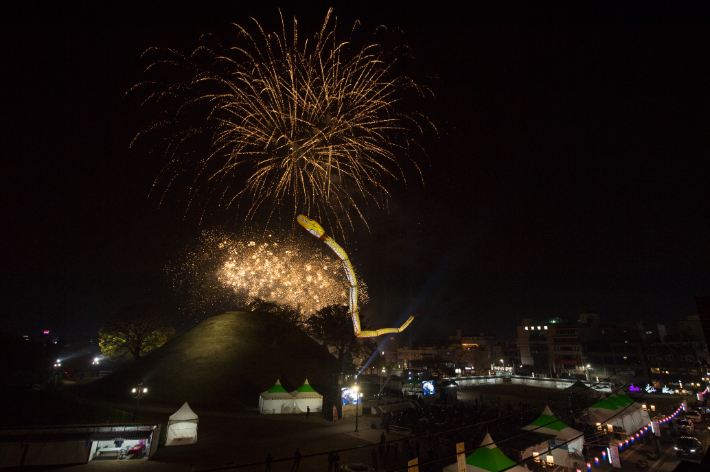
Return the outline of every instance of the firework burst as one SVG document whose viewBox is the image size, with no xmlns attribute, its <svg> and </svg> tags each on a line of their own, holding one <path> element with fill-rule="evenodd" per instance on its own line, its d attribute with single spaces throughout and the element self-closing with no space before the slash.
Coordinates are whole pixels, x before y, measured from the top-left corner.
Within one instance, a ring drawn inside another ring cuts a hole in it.
<svg viewBox="0 0 710 472">
<path fill-rule="evenodd" d="M 185 295 L 187 309 L 192 316 L 201 317 L 226 310 L 243 309 L 255 300 L 262 300 L 292 307 L 300 311 L 303 316 L 309 316 L 325 306 L 337 304 L 347 305 L 348 284 L 338 260 L 322 253 L 317 246 L 274 235 L 267 235 L 237 238 L 220 231 L 205 231 L 196 249 L 190 251 L 176 264 L 168 269 L 172 276 L 175 290 Z"/>
<path fill-rule="evenodd" d="M 257 23 L 257 35 L 238 25 L 235 46 L 225 48 L 211 36 L 204 36 L 198 48 L 189 55 L 173 50 L 148 50 L 143 56 L 159 56 L 147 68 L 147 73 L 169 78 L 147 81 L 132 88 L 147 96 L 142 105 L 154 104 L 159 117 L 139 136 L 163 133 L 160 147 L 166 154 L 168 162 L 153 186 L 164 195 L 176 180 L 187 177 L 190 206 L 201 200 L 204 206 L 242 207 L 246 218 L 254 217 L 257 212 L 267 211 L 269 219 L 281 214 L 292 223 L 299 212 L 316 215 L 342 230 L 346 221 L 351 226 L 356 215 L 363 219 L 362 205 L 369 201 L 381 207 L 390 196 L 385 184 L 395 179 L 405 180 L 401 165 L 405 159 L 419 168 L 409 156 L 427 119 L 419 114 L 401 112 L 403 97 L 424 95 L 429 93 L 407 77 L 395 74 L 393 68 L 397 57 L 376 44 L 366 42 L 359 48 L 350 40 L 337 40 L 335 19 L 330 9 L 319 32 L 310 41 L 299 40 L 296 20 L 289 35 L 282 15 L 280 32 L 268 33 Z"/>
</svg>

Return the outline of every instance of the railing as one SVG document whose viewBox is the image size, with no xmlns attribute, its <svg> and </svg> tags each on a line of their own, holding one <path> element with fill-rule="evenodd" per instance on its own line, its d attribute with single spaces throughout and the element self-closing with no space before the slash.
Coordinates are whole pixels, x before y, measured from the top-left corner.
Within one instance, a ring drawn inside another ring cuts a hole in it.
<svg viewBox="0 0 710 472">
<path fill-rule="evenodd" d="M 407 436 L 412 434 L 411 429 L 409 428 L 399 426 L 395 425 L 391 425 L 390 424 L 389 429 L 390 434 L 399 434 Z"/>
<path fill-rule="evenodd" d="M 454 377 L 443 379 L 455 382 L 460 387 L 466 387 L 482 385 L 489 385 L 509 383 L 534 387 L 553 388 L 558 388 L 563 389 L 571 386 L 578 381 L 567 379 L 556 379 L 536 377 L 529 377 L 514 375 L 507 376 L 499 375 L 492 376 L 490 375 L 480 376 Z M 612 392 L 611 383 L 607 382 L 595 382 L 581 381 L 584 385 L 593 389 L 599 392 Z"/>
</svg>

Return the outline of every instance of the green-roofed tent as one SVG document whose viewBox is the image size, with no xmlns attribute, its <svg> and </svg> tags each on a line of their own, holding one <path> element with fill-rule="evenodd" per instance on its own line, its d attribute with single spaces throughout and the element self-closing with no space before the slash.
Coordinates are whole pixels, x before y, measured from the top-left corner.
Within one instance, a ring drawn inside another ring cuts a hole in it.
<svg viewBox="0 0 710 472">
<path fill-rule="evenodd" d="M 561 465 L 566 467 L 570 467 L 570 463 L 569 454 L 582 455 L 582 450 L 584 443 L 584 433 L 568 426 L 562 422 L 553 414 L 547 405 L 541 415 L 532 423 L 522 428 L 525 430 L 534 430 L 535 432 L 554 435 L 554 439 L 549 441 L 550 447 L 561 446 L 551 450 L 556 465 Z"/>
<path fill-rule="evenodd" d="M 294 401 L 294 397 L 284 389 L 279 380 L 277 379 L 276 383 L 270 388 L 260 394 L 259 405 L 259 411 L 263 414 L 279 414 L 292 413 Z"/>
<path fill-rule="evenodd" d="M 530 472 L 525 468 L 520 466 L 503 454 L 503 453 L 495 444 L 489 434 L 486 434 L 480 446 L 470 455 L 466 459 L 466 472 L 498 472 L 502 470 L 513 472 Z M 443 472 L 458 472 L 457 462 L 444 468 Z"/>
<path fill-rule="evenodd" d="M 322 412 L 323 396 L 315 391 L 306 379 L 303 385 L 302 385 L 297 389 L 291 392 L 294 399 L 294 413 L 303 413 L 307 412 L 309 407 L 311 412 Z"/>
<path fill-rule="evenodd" d="M 589 407 L 589 420 L 591 424 L 599 423 L 603 425 L 611 424 L 616 427 L 621 428 L 628 434 L 636 433 L 642 427 L 650 423 L 650 418 L 647 411 L 639 404 L 625 394 L 619 394 L 615 395 L 611 395 L 604 399 L 597 402 Z"/>
<path fill-rule="evenodd" d="M 598 392 L 593 388 L 584 384 L 581 380 L 577 380 L 577 381 L 565 389 L 565 393 L 569 395 L 573 395 L 581 398 L 590 400 L 595 399 L 599 396 Z"/>
</svg>

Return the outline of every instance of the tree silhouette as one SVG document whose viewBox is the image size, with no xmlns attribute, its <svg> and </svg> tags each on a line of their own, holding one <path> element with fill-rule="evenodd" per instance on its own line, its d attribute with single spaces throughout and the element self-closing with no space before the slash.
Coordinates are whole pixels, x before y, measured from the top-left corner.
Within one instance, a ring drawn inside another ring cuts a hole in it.
<svg viewBox="0 0 710 472">
<path fill-rule="evenodd" d="M 99 343 L 103 355 L 113 360 L 135 357 L 139 358 L 148 352 L 163 345 L 175 331 L 164 319 L 160 314 L 159 310 L 148 305 L 138 305 L 115 314 L 108 323 L 99 330 Z"/>
<path fill-rule="evenodd" d="M 347 306 L 337 305 L 331 305 L 323 308 L 304 322 L 305 331 L 311 336 L 322 341 L 333 351 L 337 352 L 337 357 L 341 360 L 348 351 L 354 358 L 361 357 L 369 357 L 377 346 L 369 338 L 357 338 L 354 333 L 352 321 Z M 361 324 L 363 329 L 367 329 L 367 322 L 361 314 Z"/>
</svg>

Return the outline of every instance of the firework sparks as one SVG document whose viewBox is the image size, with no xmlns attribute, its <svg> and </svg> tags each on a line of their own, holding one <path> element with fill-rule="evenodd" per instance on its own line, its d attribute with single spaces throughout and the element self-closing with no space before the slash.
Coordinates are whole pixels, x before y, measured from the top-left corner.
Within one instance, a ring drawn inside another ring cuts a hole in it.
<svg viewBox="0 0 710 472">
<path fill-rule="evenodd" d="M 193 316 L 202 317 L 212 311 L 235 309 L 242 309 L 255 300 L 263 300 L 293 307 L 299 310 L 305 317 L 328 305 L 348 304 L 347 285 L 339 260 L 323 255 L 315 246 L 272 235 L 255 237 L 237 238 L 218 231 L 204 232 L 197 250 L 191 251 L 177 264 L 169 269 L 173 276 L 174 286 L 178 292 L 186 292 L 188 309 Z"/>
<path fill-rule="evenodd" d="M 409 152 L 427 119 L 419 114 L 400 112 L 402 98 L 410 95 L 421 96 L 429 93 L 409 78 L 392 72 L 397 58 L 378 45 L 367 43 L 358 48 L 350 41 L 336 40 L 336 20 L 329 10 L 319 34 L 307 41 L 299 41 L 295 18 L 290 36 L 281 16 L 281 33 L 268 33 L 256 22 L 259 33 L 255 36 L 239 25 L 236 45 L 225 49 L 210 36 L 189 56 L 174 50 L 162 51 L 146 70 L 150 73 L 167 68 L 169 80 L 151 80 L 133 87 L 148 93 L 144 104 L 154 104 L 161 115 L 146 131 L 164 130 L 165 150 L 169 161 L 154 184 L 166 191 L 185 174 L 190 185 L 189 200 L 229 207 L 244 202 L 246 217 L 253 217 L 258 210 L 268 208 L 269 218 L 284 211 L 290 219 L 301 211 L 324 218 L 343 231 L 343 220 L 351 222 L 354 215 L 364 219 L 360 206 L 367 201 L 384 206 L 389 195 L 385 184 L 393 179 L 404 179 L 401 163 L 405 157 L 414 164 Z M 207 147 L 203 155 L 189 144 L 196 140 Z"/>
</svg>

